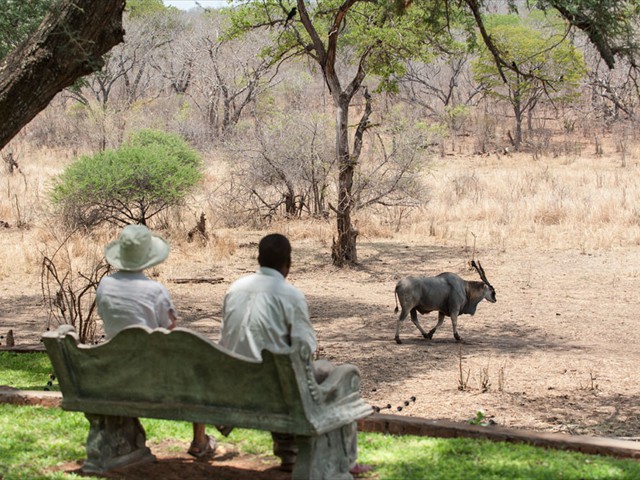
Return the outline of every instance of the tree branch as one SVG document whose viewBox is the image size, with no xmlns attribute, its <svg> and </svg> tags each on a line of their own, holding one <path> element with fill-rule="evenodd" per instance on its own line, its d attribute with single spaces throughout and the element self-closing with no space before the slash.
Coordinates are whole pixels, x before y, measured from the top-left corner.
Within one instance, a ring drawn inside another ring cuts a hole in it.
<svg viewBox="0 0 640 480">
<path fill-rule="evenodd" d="M 36 32 L 20 47 L 7 56 L 0 65 L 0 118 L 2 125 L 0 132 L 0 149 L 4 146 L 51 101 L 58 92 L 73 84 L 76 79 L 100 69 L 104 63 L 102 56 L 123 39 L 122 15 L 126 0 L 65 0 L 58 4 L 55 10 L 47 15 Z"/>
</svg>

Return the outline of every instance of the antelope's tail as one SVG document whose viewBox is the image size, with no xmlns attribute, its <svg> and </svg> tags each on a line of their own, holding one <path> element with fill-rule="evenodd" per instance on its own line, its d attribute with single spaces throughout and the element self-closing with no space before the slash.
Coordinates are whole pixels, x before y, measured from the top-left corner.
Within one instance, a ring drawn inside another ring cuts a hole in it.
<svg viewBox="0 0 640 480">
<path fill-rule="evenodd" d="M 397 286 L 394 292 L 394 296 L 395 298 L 396 304 L 395 308 L 394 313 L 397 313 L 399 309 L 398 306 L 398 301 L 397 290 Z"/>
</svg>

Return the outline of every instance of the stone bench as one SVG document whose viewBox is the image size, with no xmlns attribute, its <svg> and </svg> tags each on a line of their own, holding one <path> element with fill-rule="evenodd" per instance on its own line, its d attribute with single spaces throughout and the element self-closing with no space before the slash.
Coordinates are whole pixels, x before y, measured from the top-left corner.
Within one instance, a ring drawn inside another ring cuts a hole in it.
<svg viewBox="0 0 640 480">
<path fill-rule="evenodd" d="M 262 362 L 252 362 L 236 355 L 195 332 L 180 328 L 151 330 L 145 327 L 129 327 L 110 340 L 98 345 L 81 344 L 73 328 L 66 325 L 43 335 L 43 341 L 54 368 L 63 397 L 63 410 L 84 412 L 90 424 L 86 447 L 87 457 L 82 470 L 97 473 L 124 466 L 155 459 L 146 445 L 146 435 L 137 417 L 149 417 L 294 434 L 299 451 L 292 479 L 350 479 L 349 466 L 356 453 L 349 446 L 349 431 L 355 432 L 354 423 L 372 413 L 372 408 L 363 401 L 359 394 L 360 375 L 356 366 L 341 364 L 320 385 L 315 380 L 312 364 L 312 352 L 307 348 L 294 349 L 288 354 L 274 354 L 264 351 Z"/>
</svg>

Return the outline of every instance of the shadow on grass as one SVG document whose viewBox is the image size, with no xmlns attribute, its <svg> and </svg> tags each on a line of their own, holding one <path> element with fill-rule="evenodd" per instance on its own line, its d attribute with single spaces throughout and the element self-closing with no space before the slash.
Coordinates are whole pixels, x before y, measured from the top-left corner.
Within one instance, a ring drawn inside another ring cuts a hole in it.
<svg viewBox="0 0 640 480">
<path fill-rule="evenodd" d="M 277 467 L 265 468 L 252 458 L 238 457 L 234 460 L 240 466 L 230 466 L 218 463 L 214 460 L 203 459 L 195 461 L 184 458 L 174 458 L 168 457 L 159 459 L 156 463 L 135 466 L 114 470 L 108 473 L 99 475 L 86 475 L 82 473 L 79 466 L 65 466 L 61 469 L 66 473 L 77 475 L 81 477 L 102 478 L 124 480 L 143 480 L 152 479 L 175 480 L 206 480 L 210 479 L 225 480 L 287 480 L 291 479 L 291 474 L 280 471 Z"/>
</svg>

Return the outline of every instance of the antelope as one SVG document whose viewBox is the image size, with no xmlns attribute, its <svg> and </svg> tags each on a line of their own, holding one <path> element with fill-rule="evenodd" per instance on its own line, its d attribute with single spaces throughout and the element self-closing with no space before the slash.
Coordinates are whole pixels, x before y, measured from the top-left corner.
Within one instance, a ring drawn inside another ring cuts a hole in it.
<svg viewBox="0 0 640 480">
<path fill-rule="evenodd" d="M 474 315 L 479 303 L 484 299 L 492 303 L 496 303 L 496 295 L 494 287 L 489 283 L 479 261 L 477 263 L 473 260 L 469 263 L 478 273 L 482 281 L 468 281 L 451 272 L 445 272 L 433 277 L 407 277 L 400 280 L 397 284 L 395 289 L 396 307 L 394 313 L 398 313 L 398 302 L 400 303 L 401 311 L 396 327 L 395 340 L 397 344 L 401 344 L 399 332 L 401 322 L 410 314 L 412 322 L 426 339 L 431 339 L 438 328 L 442 325 L 445 316 L 450 316 L 452 324 L 454 337 L 457 342 L 462 341 L 457 329 L 457 320 L 459 315 L 464 314 Z M 417 313 L 426 314 L 433 311 L 438 311 L 438 324 L 427 333 L 421 326 L 417 317 Z"/>
</svg>

